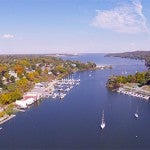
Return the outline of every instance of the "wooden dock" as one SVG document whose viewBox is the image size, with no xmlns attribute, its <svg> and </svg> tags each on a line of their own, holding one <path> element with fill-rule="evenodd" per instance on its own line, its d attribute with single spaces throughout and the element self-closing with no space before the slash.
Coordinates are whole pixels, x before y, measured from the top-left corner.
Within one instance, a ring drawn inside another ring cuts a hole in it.
<svg viewBox="0 0 150 150">
<path fill-rule="evenodd" d="M 15 117 L 17 115 L 11 114 L 13 115 L 1 117 L 0 120 L 0 125 L 11 119 Z"/>
</svg>

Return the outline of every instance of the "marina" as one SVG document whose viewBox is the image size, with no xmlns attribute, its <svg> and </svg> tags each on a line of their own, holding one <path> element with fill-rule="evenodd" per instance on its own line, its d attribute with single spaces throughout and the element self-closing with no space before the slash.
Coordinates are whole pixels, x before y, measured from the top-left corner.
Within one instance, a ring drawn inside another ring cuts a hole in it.
<svg viewBox="0 0 150 150">
<path fill-rule="evenodd" d="M 58 97 L 59 99 L 63 99 L 69 92 L 73 87 L 79 85 L 80 83 L 80 79 L 63 79 L 59 80 L 55 80 L 49 83 L 44 83 L 46 82 L 40 83 L 35 84 L 34 88 L 30 91 L 24 94 L 23 99 L 19 100 L 15 100 L 17 101 L 13 104 L 17 107 L 14 108 L 14 111 L 19 112 L 17 111 L 24 112 L 25 112 L 25 110 L 38 101 L 38 100 L 51 97 L 51 98 L 56 99 Z M 2 124 L 14 117 L 16 116 L 12 114 L 13 115 L 5 115 L 5 116 L 0 118 L 0 124 Z"/>
<path fill-rule="evenodd" d="M 133 88 L 125 86 L 121 87 L 116 91 L 119 93 L 120 93 L 131 96 L 139 98 L 146 100 L 149 100 L 150 98 L 150 92 L 142 90 L 139 88 Z"/>
<path fill-rule="evenodd" d="M 54 90 L 51 92 L 51 96 L 53 99 L 59 97 L 57 98 L 63 99 L 72 88 L 74 88 L 74 86 L 76 86 L 80 84 L 80 79 L 75 79 L 77 80 L 73 79 L 61 79 L 63 80 L 59 80 L 55 86 Z"/>
<path fill-rule="evenodd" d="M 35 87 L 30 91 L 24 94 L 23 99 L 21 100 L 17 100 L 15 103 L 16 107 L 21 110 L 21 109 L 24 110 L 26 109 L 34 103 L 40 99 L 49 98 L 47 97 L 52 97 L 54 99 L 58 97 L 59 99 L 63 99 L 71 89 L 75 86 L 79 85 L 80 83 L 80 79 L 62 79 L 60 80 L 55 80 L 49 83 L 39 83 L 35 84 Z"/>
</svg>

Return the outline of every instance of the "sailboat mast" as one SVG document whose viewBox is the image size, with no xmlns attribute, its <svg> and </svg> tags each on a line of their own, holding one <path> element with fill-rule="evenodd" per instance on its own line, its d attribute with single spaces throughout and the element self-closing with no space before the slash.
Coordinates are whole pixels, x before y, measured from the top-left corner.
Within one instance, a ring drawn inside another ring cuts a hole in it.
<svg viewBox="0 0 150 150">
<path fill-rule="evenodd" d="M 102 122 L 104 122 L 104 111 L 103 109 L 102 118 Z"/>
</svg>

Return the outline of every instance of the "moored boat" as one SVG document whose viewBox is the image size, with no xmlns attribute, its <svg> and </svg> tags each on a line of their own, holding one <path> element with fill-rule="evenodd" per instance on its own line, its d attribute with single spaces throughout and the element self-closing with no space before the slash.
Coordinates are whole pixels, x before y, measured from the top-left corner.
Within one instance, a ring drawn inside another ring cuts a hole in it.
<svg viewBox="0 0 150 150">
<path fill-rule="evenodd" d="M 100 124 L 102 130 L 103 128 L 104 130 L 105 126 L 104 115 L 104 111 L 103 109 L 102 117 L 101 126 Z"/>
<path fill-rule="evenodd" d="M 135 114 L 134 113 L 135 118 L 138 118 L 139 117 L 138 112 L 138 106 Z"/>
</svg>

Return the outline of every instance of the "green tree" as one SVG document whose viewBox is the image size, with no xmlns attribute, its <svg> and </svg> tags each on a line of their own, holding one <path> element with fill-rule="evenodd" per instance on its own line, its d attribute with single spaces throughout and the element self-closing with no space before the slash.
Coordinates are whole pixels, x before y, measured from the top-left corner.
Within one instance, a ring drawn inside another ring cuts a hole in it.
<svg viewBox="0 0 150 150">
<path fill-rule="evenodd" d="M 34 71 L 37 71 L 39 74 L 40 76 L 42 72 L 42 69 L 39 67 Z"/>
<path fill-rule="evenodd" d="M 12 76 L 11 75 L 10 80 L 12 83 L 15 83 L 15 78 L 16 77 Z"/>
</svg>

